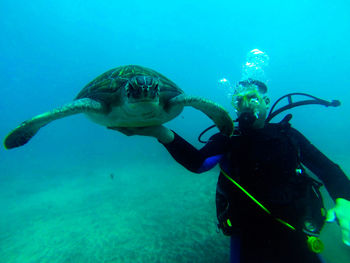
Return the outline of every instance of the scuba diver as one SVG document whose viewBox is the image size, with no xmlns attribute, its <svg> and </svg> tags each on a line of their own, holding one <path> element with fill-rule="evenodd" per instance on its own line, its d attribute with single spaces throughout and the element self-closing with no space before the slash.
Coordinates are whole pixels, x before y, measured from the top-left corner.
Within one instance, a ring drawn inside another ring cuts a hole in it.
<svg viewBox="0 0 350 263">
<path fill-rule="evenodd" d="M 318 253 L 322 250 L 322 243 L 318 237 L 325 221 L 337 221 L 341 229 L 344 243 L 350 246 L 350 182 L 340 167 L 329 159 L 312 144 L 298 131 L 289 125 L 290 115 L 279 123 L 268 123 L 267 118 L 272 119 L 267 114 L 270 101 L 266 95 L 267 87 L 262 81 L 250 79 L 239 82 L 232 97 L 232 103 L 237 113 L 238 128 L 231 137 L 219 133 L 214 134 L 200 151 L 173 131 L 163 126 L 158 126 L 139 128 L 123 128 L 117 129 L 126 135 L 141 135 L 154 137 L 163 144 L 176 161 L 194 173 L 201 173 L 209 170 L 218 164 L 221 170 L 217 181 L 216 200 L 218 226 L 224 234 L 230 236 L 230 262 L 244 263 L 259 262 L 324 262 Z M 317 176 L 323 183 L 335 203 L 335 207 L 326 214 L 319 189 L 322 184 L 309 176 L 306 172 L 304 166 Z"/>
</svg>

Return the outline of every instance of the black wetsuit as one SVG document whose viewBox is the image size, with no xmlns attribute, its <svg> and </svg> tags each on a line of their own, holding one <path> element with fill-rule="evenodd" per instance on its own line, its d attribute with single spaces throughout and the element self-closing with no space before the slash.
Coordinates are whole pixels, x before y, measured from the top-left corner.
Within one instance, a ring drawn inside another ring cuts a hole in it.
<svg viewBox="0 0 350 263">
<path fill-rule="evenodd" d="M 306 237 L 301 230 L 294 231 L 274 219 L 279 217 L 299 229 L 310 208 L 305 196 L 306 186 L 311 180 L 301 172 L 301 163 L 321 179 L 332 198 L 344 198 L 350 201 L 350 182 L 339 166 L 330 160 L 314 146 L 299 132 L 287 125 L 273 124 L 267 124 L 263 129 L 255 130 L 236 136 L 229 137 L 219 134 L 212 136 L 209 141 L 202 149 L 198 150 L 176 134 L 173 142 L 164 145 L 175 160 L 192 172 L 199 173 L 209 170 L 218 162 L 222 170 L 242 186 L 260 202 L 271 211 L 274 216 L 269 215 L 228 180 L 221 171 L 217 186 L 217 209 L 219 214 L 226 209 L 233 226 L 233 236 L 231 240 L 231 262 L 267 262 L 271 263 L 278 262 L 321 262 L 317 255 L 307 248 Z"/>
</svg>

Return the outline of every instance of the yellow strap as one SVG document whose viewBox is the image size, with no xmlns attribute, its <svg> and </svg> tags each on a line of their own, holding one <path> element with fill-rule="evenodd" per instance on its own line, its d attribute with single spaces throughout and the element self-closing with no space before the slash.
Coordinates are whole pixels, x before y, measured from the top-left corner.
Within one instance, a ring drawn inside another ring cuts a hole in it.
<svg viewBox="0 0 350 263">
<path fill-rule="evenodd" d="M 221 170 L 222 174 L 229 180 L 238 188 L 244 193 L 253 201 L 258 205 L 266 212 L 271 215 L 271 212 L 256 199 L 247 191 L 240 185 L 229 176 L 228 175 L 222 168 Z M 281 219 L 275 217 L 276 220 L 281 223 L 293 230 L 295 230 L 295 228 L 291 225 L 285 221 Z"/>
</svg>

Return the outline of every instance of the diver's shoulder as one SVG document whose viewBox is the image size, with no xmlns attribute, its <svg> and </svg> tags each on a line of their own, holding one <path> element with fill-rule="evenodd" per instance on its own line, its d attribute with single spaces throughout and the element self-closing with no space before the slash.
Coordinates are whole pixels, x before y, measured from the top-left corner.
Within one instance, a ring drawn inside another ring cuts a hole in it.
<svg viewBox="0 0 350 263">
<path fill-rule="evenodd" d="M 266 128 L 272 133 L 280 134 L 280 136 L 287 136 L 291 138 L 294 138 L 298 140 L 305 138 L 305 137 L 297 128 L 293 127 L 291 123 L 289 122 L 283 123 L 279 122 L 281 123 L 270 123 L 266 124 Z"/>
</svg>

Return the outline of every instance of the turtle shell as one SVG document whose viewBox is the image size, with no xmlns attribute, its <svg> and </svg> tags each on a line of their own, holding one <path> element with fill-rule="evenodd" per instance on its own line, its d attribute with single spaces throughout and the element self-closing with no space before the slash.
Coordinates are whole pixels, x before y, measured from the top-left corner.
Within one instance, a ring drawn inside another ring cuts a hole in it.
<svg viewBox="0 0 350 263">
<path fill-rule="evenodd" d="M 158 78 L 159 82 L 160 94 L 160 100 L 168 100 L 171 98 L 183 93 L 183 91 L 173 82 L 161 74 L 151 69 L 140 66 L 134 65 L 127 65 L 125 66 L 121 66 L 110 70 L 104 73 L 93 80 L 84 87 L 76 97 L 75 99 L 88 98 L 100 101 L 106 103 L 110 105 L 117 105 L 123 100 L 121 90 L 133 76 L 142 75 L 152 76 Z"/>
</svg>

